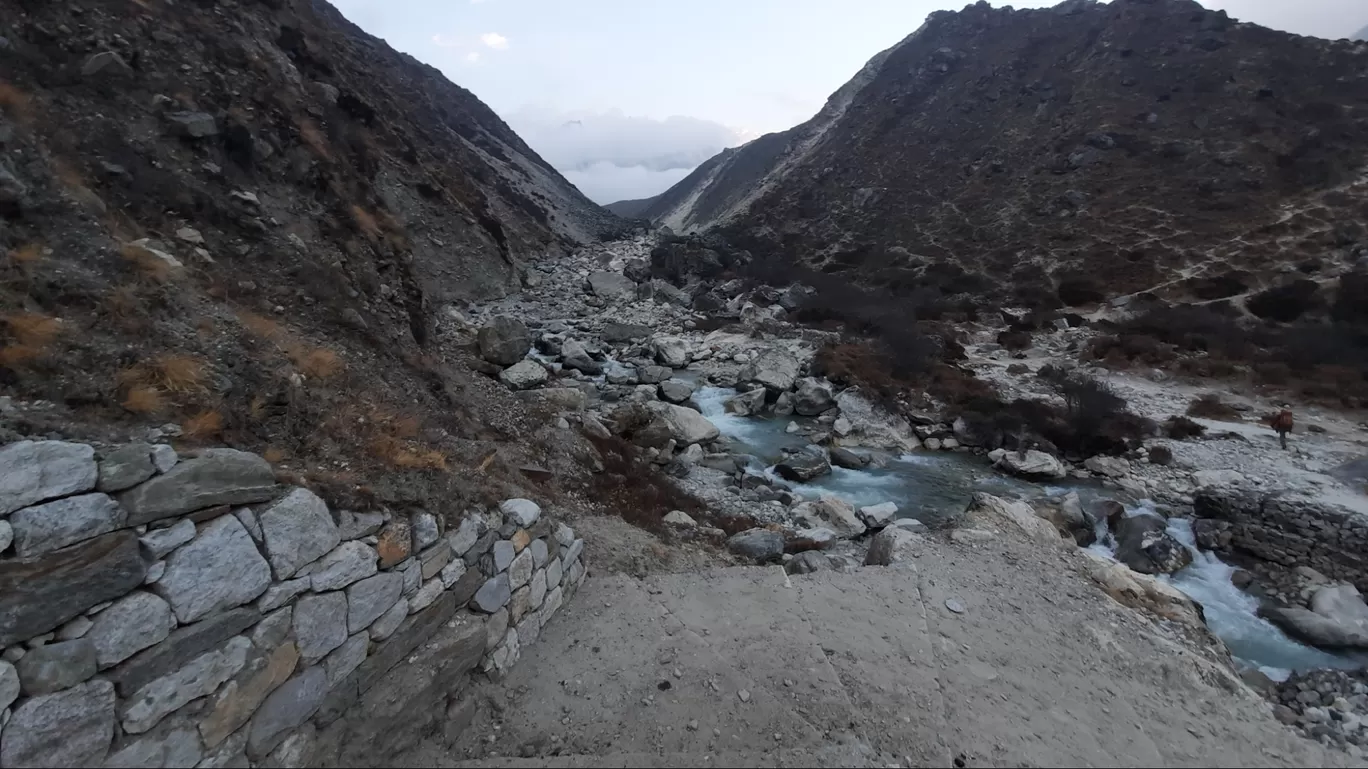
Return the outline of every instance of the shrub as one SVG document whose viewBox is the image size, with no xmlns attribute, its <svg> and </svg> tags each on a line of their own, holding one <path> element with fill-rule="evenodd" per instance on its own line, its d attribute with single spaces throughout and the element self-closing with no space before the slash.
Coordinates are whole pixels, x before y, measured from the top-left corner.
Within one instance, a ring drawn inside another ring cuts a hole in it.
<svg viewBox="0 0 1368 769">
<path fill-rule="evenodd" d="M 1191 438 L 1200 437 L 1206 433 L 1206 427 L 1184 416 L 1172 416 L 1165 422 L 1164 432 L 1167 437 L 1180 440 Z"/>
<path fill-rule="evenodd" d="M 643 529 L 658 531 L 663 529 L 663 517 L 673 510 L 680 510 L 695 515 L 706 509 L 698 500 L 682 491 L 641 456 L 636 447 L 618 436 L 605 438 L 589 437 L 597 450 L 603 465 L 603 471 L 594 475 L 590 483 L 590 493 L 606 510 Z"/>
<path fill-rule="evenodd" d="M 1218 394 L 1208 393 L 1194 399 L 1187 409 L 1188 416 L 1230 421 L 1240 421 L 1241 417 L 1239 412 L 1231 406 L 1223 402 Z"/>
<path fill-rule="evenodd" d="M 1286 284 L 1268 289 L 1249 298 L 1246 302 L 1246 308 L 1257 317 L 1285 323 L 1294 321 L 1319 306 L 1319 284 L 1315 281 L 1307 279 L 1298 279 Z"/>
</svg>

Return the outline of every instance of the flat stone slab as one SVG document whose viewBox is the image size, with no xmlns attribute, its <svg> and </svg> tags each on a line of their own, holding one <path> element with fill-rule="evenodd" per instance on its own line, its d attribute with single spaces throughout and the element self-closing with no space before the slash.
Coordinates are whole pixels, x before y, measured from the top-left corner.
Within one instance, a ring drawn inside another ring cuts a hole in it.
<svg viewBox="0 0 1368 769">
<path fill-rule="evenodd" d="M 147 565 L 140 554 L 137 538 L 132 532 L 124 531 L 105 535 L 90 541 L 34 558 L 0 561 L 0 646 L 7 646 L 53 630 L 98 604 L 118 598 L 142 584 L 147 572 Z"/>
</svg>

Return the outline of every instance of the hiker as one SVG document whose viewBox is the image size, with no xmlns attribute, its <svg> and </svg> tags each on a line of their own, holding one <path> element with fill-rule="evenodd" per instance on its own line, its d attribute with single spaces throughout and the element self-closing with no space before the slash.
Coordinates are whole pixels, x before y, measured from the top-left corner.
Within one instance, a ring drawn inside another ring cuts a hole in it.
<svg viewBox="0 0 1368 769">
<path fill-rule="evenodd" d="M 1292 431 L 1294 423 L 1293 415 L 1288 404 L 1282 404 L 1280 412 L 1273 417 L 1271 425 L 1274 431 L 1278 433 L 1281 448 L 1287 450 L 1287 435 Z"/>
</svg>

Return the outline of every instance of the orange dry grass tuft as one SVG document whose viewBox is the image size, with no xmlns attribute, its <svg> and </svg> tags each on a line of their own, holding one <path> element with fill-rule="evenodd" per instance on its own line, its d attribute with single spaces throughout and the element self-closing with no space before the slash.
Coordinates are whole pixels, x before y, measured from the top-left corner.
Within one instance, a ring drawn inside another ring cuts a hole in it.
<svg viewBox="0 0 1368 769">
<path fill-rule="evenodd" d="M 282 461 L 288 457 L 288 453 L 278 447 L 268 447 L 262 454 L 263 458 L 270 463 L 274 464 Z"/>
<path fill-rule="evenodd" d="M 285 331 L 283 326 L 270 318 L 245 310 L 240 310 L 235 313 L 239 321 L 246 330 L 253 335 L 266 339 L 273 340 L 283 335 Z"/>
<path fill-rule="evenodd" d="M 161 256 L 144 246 L 129 243 L 121 246 L 119 252 L 121 256 L 147 277 L 160 282 L 167 282 L 180 269 L 178 265 Z"/>
<path fill-rule="evenodd" d="M 174 393 L 192 393 L 205 391 L 206 366 L 202 359 L 184 355 L 162 355 L 153 361 L 151 369 L 153 380 L 161 389 Z"/>
<path fill-rule="evenodd" d="M 382 228 L 374 216 L 359 205 L 353 205 L 350 210 L 353 221 L 360 232 L 372 241 L 378 240 L 383 234 Z"/>
<path fill-rule="evenodd" d="M 30 265 L 35 263 L 42 259 L 43 253 L 42 246 L 37 243 L 30 243 L 12 250 L 8 252 L 8 257 L 11 262 L 20 266 Z"/>
<path fill-rule="evenodd" d="M 216 437 L 222 432 L 224 425 L 224 420 L 222 415 L 218 410 L 204 410 L 181 423 L 184 436 L 193 440 L 205 440 Z"/>
<path fill-rule="evenodd" d="M 394 467 L 408 469 L 423 469 L 446 470 L 448 459 L 444 453 L 438 450 L 414 446 L 405 441 L 389 436 L 381 435 L 369 441 L 369 449 L 376 458 Z"/>
<path fill-rule="evenodd" d="M 330 350 L 319 348 L 307 351 L 301 348 L 291 349 L 289 354 L 301 373 L 308 377 L 316 379 L 328 379 L 340 373 L 344 367 L 342 359 L 335 353 Z"/>
<path fill-rule="evenodd" d="M 143 386 L 134 386 L 129 389 L 122 404 L 126 410 L 139 414 L 155 414 L 161 412 L 164 407 L 164 401 L 159 391 L 151 387 Z"/>
<path fill-rule="evenodd" d="M 3 316 L 10 335 L 21 345 L 40 348 L 52 342 L 62 330 L 62 323 L 60 319 L 38 313 L 20 312 Z"/>
<path fill-rule="evenodd" d="M 301 140 L 308 147 L 320 158 L 331 161 L 333 157 L 327 138 L 312 120 L 305 118 L 297 121 L 298 128 Z"/>
<path fill-rule="evenodd" d="M 33 117 L 30 107 L 31 101 L 29 96 L 11 84 L 5 81 L 0 81 L 0 108 L 20 122 L 28 122 Z"/>
</svg>

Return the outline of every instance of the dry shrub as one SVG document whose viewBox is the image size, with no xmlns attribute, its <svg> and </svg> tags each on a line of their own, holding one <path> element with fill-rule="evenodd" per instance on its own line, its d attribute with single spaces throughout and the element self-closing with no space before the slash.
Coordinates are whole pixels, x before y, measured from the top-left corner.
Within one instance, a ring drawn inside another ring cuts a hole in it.
<svg viewBox="0 0 1368 769">
<path fill-rule="evenodd" d="M 590 494 L 609 512 L 640 528 L 655 531 L 663 530 L 663 517 L 673 510 L 681 510 L 692 515 L 698 514 L 705 509 L 698 500 L 682 491 L 641 457 L 636 447 L 621 438 L 615 436 L 607 438 L 589 438 L 603 459 L 604 471 L 594 475 L 590 484 Z"/>
<path fill-rule="evenodd" d="M 146 386 L 134 386 L 129 388 L 122 403 L 123 407 L 129 411 L 138 414 L 152 415 L 162 412 L 165 407 L 164 399 L 159 391 L 154 388 Z"/>
<path fill-rule="evenodd" d="M 159 388 L 171 393 L 184 394 L 196 393 L 205 391 L 206 366 L 203 360 L 192 356 L 167 354 L 160 356 L 153 360 L 150 369 L 152 380 Z"/>
<path fill-rule="evenodd" d="M 329 161 L 333 161 L 333 155 L 327 137 L 311 119 L 301 118 L 296 121 L 301 140 L 316 156 Z"/>
<path fill-rule="evenodd" d="M 368 239 L 372 241 L 380 240 L 384 232 L 376 218 L 365 209 L 358 205 L 352 205 L 350 211 L 353 222 L 359 231 Z"/>
<path fill-rule="evenodd" d="M 198 413 L 183 422 L 181 426 L 184 436 L 192 440 L 202 441 L 218 437 L 222 433 L 224 426 L 224 418 L 218 410 L 210 409 Z"/>
<path fill-rule="evenodd" d="M 275 464 L 283 461 L 288 457 L 288 453 L 282 449 L 275 447 L 267 447 L 264 451 L 262 455 L 264 459 L 270 463 Z"/>
<path fill-rule="evenodd" d="M 1208 393 L 1195 398 L 1188 407 L 1186 412 L 1188 416 L 1230 421 L 1241 421 L 1240 413 L 1230 405 L 1223 402 L 1217 393 Z"/>
<path fill-rule="evenodd" d="M 9 251 L 7 255 L 12 264 L 22 267 L 35 264 L 43 258 L 43 250 L 42 246 L 36 243 L 30 243 Z"/>
<path fill-rule="evenodd" d="M 267 317 L 248 311 L 240 310 L 236 312 L 237 318 L 243 327 L 252 335 L 269 340 L 274 340 L 284 335 L 285 331 L 282 325 Z"/>
<path fill-rule="evenodd" d="M 146 247 L 130 243 L 122 245 L 119 251 L 120 255 L 146 277 L 159 282 L 167 282 L 175 275 L 179 268 Z"/>
<path fill-rule="evenodd" d="M 290 356 L 301 373 L 313 379 L 328 379 L 340 373 L 344 367 L 342 359 L 333 351 L 322 348 L 318 348 L 311 350 L 290 350 Z"/>
<path fill-rule="evenodd" d="M 32 120 L 31 100 L 29 96 L 19 89 L 8 82 L 0 80 L 0 108 L 18 122 L 27 123 Z"/>
<path fill-rule="evenodd" d="M 47 346 L 61 333 L 62 323 L 60 319 L 38 313 L 20 312 L 9 314 L 3 317 L 10 336 L 19 344 L 31 347 L 40 348 Z"/>
<path fill-rule="evenodd" d="M 1164 434 L 1170 438 L 1179 440 L 1200 437 L 1206 433 L 1206 427 L 1184 416 L 1172 416 L 1164 423 Z"/>
<path fill-rule="evenodd" d="M 406 469 L 446 470 L 448 461 L 446 454 L 438 450 L 422 446 L 388 435 L 379 435 L 369 440 L 368 447 L 374 457 L 392 467 Z"/>
<path fill-rule="evenodd" d="M 136 286 L 124 284 L 114 288 L 101 300 L 101 307 L 124 331 L 134 332 L 147 328 L 147 302 Z"/>
</svg>

